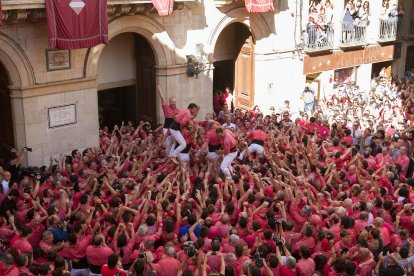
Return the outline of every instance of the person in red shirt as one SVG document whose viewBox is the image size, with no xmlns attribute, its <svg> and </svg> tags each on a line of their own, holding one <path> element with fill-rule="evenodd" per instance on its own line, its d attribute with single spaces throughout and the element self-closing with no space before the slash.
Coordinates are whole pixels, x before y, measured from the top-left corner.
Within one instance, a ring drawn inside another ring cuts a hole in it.
<svg viewBox="0 0 414 276">
<path fill-rule="evenodd" d="M 280 252 L 279 246 L 276 246 L 276 255 L 280 265 L 279 270 L 279 275 L 282 276 L 294 276 L 301 275 L 300 269 L 296 266 L 297 263 L 295 258 L 291 256 L 290 252 L 288 250 L 283 242 L 282 246 L 286 256 L 286 260 L 284 263 Z"/>
<path fill-rule="evenodd" d="M 173 97 L 170 98 L 167 105 L 165 97 L 162 91 L 162 89 L 160 85 L 158 85 L 157 90 L 158 93 L 161 100 L 161 104 L 165 119 L 163 131 L 164 135 L 167 132 L 170 126 L 174 121 L 175 115 L 179 113 L 180 109 L 177 108 L 176 103 L 176 99 Z"/>
<path fill-rule="evenodd" d="M 103 265 L 101 271 L 101 275 L 104 276 L 127 276 L 127 273 L 123 270 L 121 269 L 122 265 L 118 257 L 119 256 L 115 254 L 111 254 L 108 258 L 108 260 L 107 264 Z"/>
<path fill-rule="evenodd" d="M 187 109 L 180 111 L 176 116 L 174 122 L 170 126 L 170 133 L 174 142 L 179 144 L 179 146 L 175 148 L 169 153 L 167 152 L 172 159 L 175 164 L 178 164 L 177 156 L 186 148 L 187 144 L 181 132 L 182 128 L 187 126 L 192 127 L 193 123 L 193 119 L 198 115 L 199 110 L 199 106 L 194 103 L 190 103 Z"/>
<path fill-rule="evenodd" d="M 28 253 L 33 254 L 33 248 L 31 244 L 29 243 L 28 239 L 29 239 L 32 232 L 32 229 L 29 227 L 25 225 L 24 224 L 21 228 L 21 234 L 20 239 L 17 240 L 13 243 L 12 248 L 18 249 L 20 253 Z"/>
<path fill-rule="evenodd" d="M 250 146 L 247 149 L 250 154 L 255 153 L 257 153 L 259 156 L 263 156 L 264 150 L 264 146 L 265 142 L 268 138 L 266 133 L 263 131 L 263 127 L 259 124 L 254 131 L 248 133 L 248 136 L 251 140 Z M 246 151 L 244 151 L 240 154 L 239 159 L 243 161 L 244 155 Z"/>
<path fill-rule="evenodd" d="M 170 244 L 165 246 L 165 257 L 160 260 L 155 266 L 156 270 L 156 275 L 159 276 L 174 276 L 178 274 L 178 272 L 180 265 L 180 261 L 176 259 L 176 251 L 175 247 Z"/>
<path fill-rule="evenodd" d="M 193 136 L 196 131 L 197 131 L 197 127 L 194 125 L 193 124 L 192 128 L 186 127 L 182 130 L 182 134 L 185 140 L 186 144 L 186 146 L 180 154 L 179 153 L 178 159 L 181 161 L 189 162 L 190 160 L 190 155 L 189 153 L 193 145 Z"/>
<path fill-rule="evenodd" d="M 19 276 L 20 274 L 19 270 L 14 263 L 14 259 L 12 255 L 9 253 L 5 253 L 1 258 L 0 276 Z"/>
<path fill-rule="evenodd" d="M 97 274 L 101 274 L 101 269 L 103 265 L 107 262 L 109 256 L 113 254 L 113 252 L 110 248 L 106 246 L 104 238 L 100 235 L 95 235 L 93 239 L 92 245 L 91 245 L 86 248 L 86 256 L 88 261 L 90 265 L 90 269 L 91 273 Z"/>
<path fill-rule="evenodd" d="M 214 161 L 218 159 L 219 157 L 216 152 L 220 147 L 220 140 L 216 133 L 216 129 L 218 125 L 219 124 L 215 121 L 211 120 L 207 123 L 208 128 L 206 132 L 205 133 L 205 143 L 202 145 L 201 150 L 204 151 L 208 145 L 208 152 L 206 158 Z"/>
<path fill-rule="evenodd" d="M 235 136 L 231 130 L 225 129 L 224 129 L 220 127 L 216 129 L 216 131 L 217 136 L 221 139 L 221 143 L 223 150 L 221 151 L 224 155 L 223 160 L 220 166 L 221 171 L 222 171 L 225 176 L 230 178 L 233 171 L 231 163 L 236 158 L 237 154 L 237 148 L 236 146 L 237 142 L 235 138 Z"/>
<path fill-rule="evenodd" d="M 29 259 L 27 255 L 25 254 L 21 254 L 16 257 L 16 264 L 18 267 L 18 268 L 20 275 L 24 273 L 28 275 L 28 276 L 32 276 L 35 275 L 31 273 L 28 268 L 29 263 Z"/>
<path fill-rule="evenodd" d="M 166 100 L 161 88 L 160 84 L 157 89 L 158 94 L 161 100 L 161 105 L 164 115 L 165 120 L 164 123 L 163 130 L 163 134 L 166 135 L 170 127 L 170 126 L 174 121 L 175 115 L 176 115 L 181 111 L 177 108 L 176 103 L 176 99 L 172 97 L 169 100 L 167 105 Z M 172 136 L 168 136 L 165 141 L 166 143 L 166 153 L 170 153 L 174 140 L 173 142 Z"/>
</svg>

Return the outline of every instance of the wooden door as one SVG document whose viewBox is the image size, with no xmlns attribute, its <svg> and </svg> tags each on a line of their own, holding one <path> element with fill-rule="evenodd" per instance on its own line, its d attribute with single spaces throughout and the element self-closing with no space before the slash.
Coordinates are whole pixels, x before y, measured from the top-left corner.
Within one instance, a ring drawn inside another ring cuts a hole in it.
<svg viewBox="0 0 414 276">
<path fill-rule="evenodd" d="M 136 97 L 137 105 L 137 120 L 145 120 L 151 122 L 152 124 L 156 124 L 156 93 L 155 70 L 155 58 L 154 53 L 151 47 L 148 42 L 144 38 L 140 36 L 136 36 L 135 42 L 136 46 L 136 69 L 137 93 Z"/>
<path fill-rule="evenodd" d="M 236 107 L 249 110 L 253 107 L 254 103 L 254 44 L 251 35 L 245 42 L 241 49 L 235 62 L 235 101 Z"/>
<path fill-rule="evenodd" d="M 0 63 L 0 159 L 3 157 L 9 157 L 10 152 L 9 152 L 12 147 L 14 147 L 14 132 L 12 116 L 12 111 L 10 94 L 10 90 L 8 89 L 9 83 L 7 74 L 3 66 Z"/>
</svg>

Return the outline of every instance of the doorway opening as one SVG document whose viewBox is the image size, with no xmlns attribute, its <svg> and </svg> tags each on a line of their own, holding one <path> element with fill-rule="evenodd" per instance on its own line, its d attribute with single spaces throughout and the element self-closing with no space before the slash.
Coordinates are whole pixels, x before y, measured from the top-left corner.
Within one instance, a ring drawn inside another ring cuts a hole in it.
<svg viewBox="0 0 414 276">
<path fill-rule="evenodd" d="M 136 85 L 131 86 L 119 87 L 103 90 L 98 91 L 99 120 L 100 126 L 113 126 L 119 124 L 123 121 L 127 122 L 132 121 L 136 121 L 137 112 L 136 111 L 136 104 L 130 104 L 136 102 Z"/>
<path fill-rule="evenodd" d="M 9 80 L 8 75 L 4 66 L 0 63 L 0 127 L 0 165 L 4 164 L 10 156 L 10 151 L 14 146 L 14 132 L 12 111 L 12 107 L 9 86 Z M 3 158 L 6 160 L 1 160 Z"/>
<path fill-rule="evenodd" d="M 233 98 L 232 102 L 235 107 L 240 107 L 244 109 L 250 109 L 254 104 L 254 43 L 252 35 L 249 29 L 246 25 L 237 22 L 229 25 L 221 32 L 217 40 L 214 54 L 213 93 L 220 91 L 224 91 L 227 86 L 233 93 Z M 221 101 L 217 101 L 218 97 L 216 93 L 214 101 L 216 106 L 213 108 L 217 111 L 217 105 L 223 103 L 225 97 L 221 97 Z"/>
<path fill-rule="evenodd" d="M 391 76 L 391 71 L 392 61 L 384 61 L 386 62 L 373 63 L 372 65 L 371 78 L 375 78 L 379 76 L 383 68 L 385 68 L 386 79 L 387 78 L 388 80 Z"/>
<path fill-rule="evenodd" d="M 133 33 L 124 33 L 112 39 L 102 52 L 98 62 L 98 94 L 99 122 L 101 127 L 106 126 L 111 127 L 122 122 L 126 122 L 130 121 L 135 124 L 142 120 L 155 124 L 156 118 L 155 67 L 156 63 L 154 51 L 149 43 L 143 36 Z"/>
<path fill-rule="evenodd" d="M 405 72 L 414 70 L 414 45 L 407 47 L 406 61 L 405 68 Z"/>
</svg>

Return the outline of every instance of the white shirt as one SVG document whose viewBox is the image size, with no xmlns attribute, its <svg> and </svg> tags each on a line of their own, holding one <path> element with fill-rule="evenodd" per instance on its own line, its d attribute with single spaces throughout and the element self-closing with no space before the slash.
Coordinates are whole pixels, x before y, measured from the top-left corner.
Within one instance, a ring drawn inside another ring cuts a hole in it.
<svg viewBox="0 0 414 276">
<path fill-rule="evenodd" d="M 3 194 L 6 195 L 8 193 L 9 189 L 9 181 L 4 180 L 1 182 Z"/>
<path fill-rule="evenodd" d="M 236 129 L 236 125 L 233 123 L 227 124 L 229 123 L 225 123 L 221 126 L 225 127 L 223 128 Z"/>
</svg>

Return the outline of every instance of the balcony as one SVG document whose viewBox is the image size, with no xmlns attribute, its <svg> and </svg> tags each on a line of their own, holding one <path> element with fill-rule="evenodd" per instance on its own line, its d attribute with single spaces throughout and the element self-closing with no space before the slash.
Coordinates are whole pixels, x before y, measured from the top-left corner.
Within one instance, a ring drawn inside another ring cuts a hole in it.
<svg viewBox="0 0 414 276">
<path fill-rule="evenodd" d="M 307 28 L 305 38 L 305 52 L 309 54 L 322 52 L 329 51 L 333 49 L 334 34 L 334 28 L 333 24 L 321 25 L 316 24 L 314 25 L 309 25 Z"/>
<path fill-rule="evenodd" d="M 394 41 L 397 39 L 398 30 L 399 26 L 399 21 L 397 17 L 394 18 L 380 19 L 380 26 L 378 40 L 379 43 Z"/>
<path fill-rule="evenodd" d="M 367 42 L 367 26 L 366 22 L 362 21 L 356 22 L 347 22 L 343 21 L 341 24 L 342 26 L 341 31 L 342 31 L 341 35 L 340 46 L 342 48 L 349 48 L 360 47 L 364 46 Z"/>
</svg>

